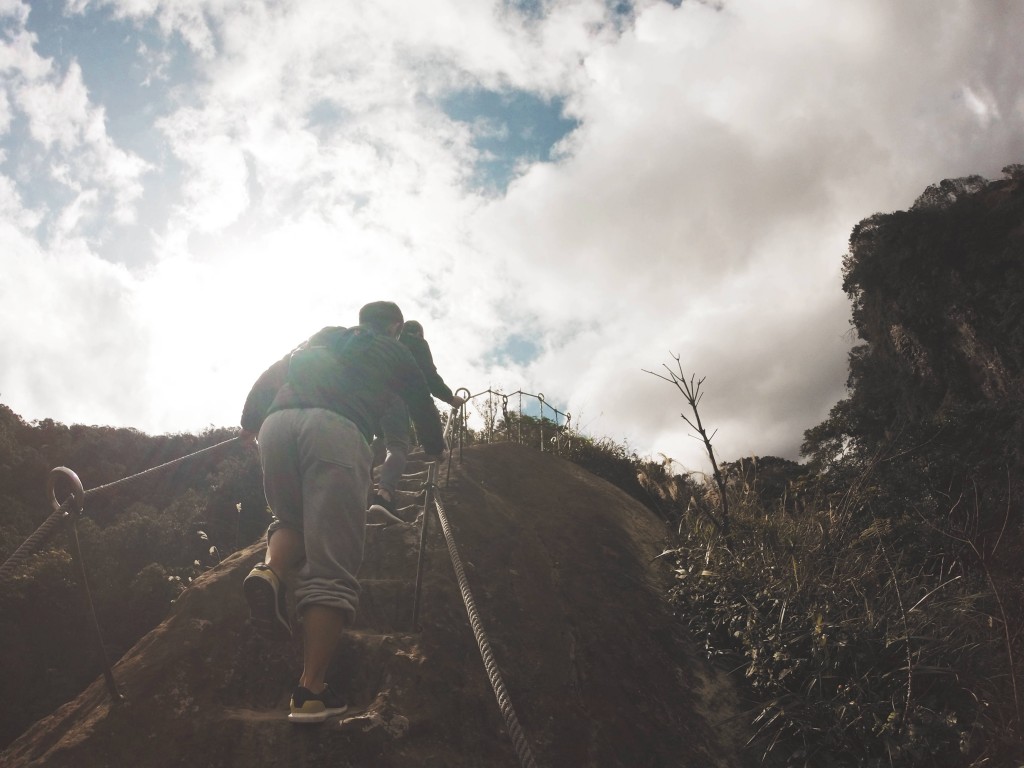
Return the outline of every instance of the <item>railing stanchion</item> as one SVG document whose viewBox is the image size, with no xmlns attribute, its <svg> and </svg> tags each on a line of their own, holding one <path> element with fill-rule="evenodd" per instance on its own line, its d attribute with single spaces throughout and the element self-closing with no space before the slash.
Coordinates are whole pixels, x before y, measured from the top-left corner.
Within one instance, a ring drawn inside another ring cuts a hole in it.
<svg viewBox="0 0 1024 768">
<path fill-rule="evenodd" d="M 523 416 L 522 399 L 523 393 L 521 389 L 519 390 L 518 407 L 518 427 L 517 431 L 518 443 L 522 445 L 522 428 Z"/>
<path fill-rule="evenodd" d="M 544 433 L 543 429 L 544 419 L 544 411 L 545 399 L 543 393 L 538 393 L 537 398 L 539 401 L 539 410 L 540 416 L 538 423 L 540 438 L 540 451 L 544 453 Z"/>
<path fill-rule="evenodd" d="M 419 618 L 422 588 L 422 580 L 426 556 L 426 545 L 429 521 L 432 512 L 436 482 L 437 466 L 436 462 L 431 462 L 428 466 L 428 476 L 421 525 L 417 566 L 412 613 L 411 631 L 419 631 Z"/>
<path fill-rule="evenodd" d="M 86 606 L 89 614 L 97 647 L 102 665 L 107 689 L 111 699 L 115 703 L 122 702 L 124 698 L 119 691 L 113 675 L 111 662 L 107 653 L 101 628 L 96 614 L 80 544 L 77 527 L 77 512 L 71 516 L 71 528 L 69 537 L 74 560 Z"/>
<path fill-rule="evenodd" d="M 112 671 L 112 667 L 108 655 L 92 597 L 77 528 L 77 522 L 84 508 L 84 500 L 86 493 L 78 476 L 75 472 L 65 467 L 58 467 L 51 470 L 47 480 L 47 494 L 55 513 L 66 506 L 57 501 L 55 490 L 57 479 L 64 476 L 72 484 L 71 511 L 64 511 L 65 519 L 69 519 L 71 528 L 69 536 L 72 553 L 84 599 L 91 623 L 104 674 L 109 695 L 114 702 L 123 702 L 123 697 L 118 690 Z"/>
</svg>

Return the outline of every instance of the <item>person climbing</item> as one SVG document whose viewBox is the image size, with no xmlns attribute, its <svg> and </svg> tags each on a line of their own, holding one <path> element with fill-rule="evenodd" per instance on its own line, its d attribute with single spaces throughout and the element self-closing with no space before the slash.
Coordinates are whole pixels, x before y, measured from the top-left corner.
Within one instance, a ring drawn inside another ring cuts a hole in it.
<svg viewBox="0 0 1024 768">
<path fill-rule="evenodd" d="M 325 327 L 261 374 L 246 399 L 241 418 L 243 439 L 257 438 L 266 496 L 274 516 L 267 532 L 267 550 L 264 562 L 255 566 L 244 580 L 243 589 L 255 629 L 271 638 L 286 639 L 292 634 L 285 601 L 285 579 L 292 581 L 303 637 L 303 670 L 291 698 L 289 720 L 300 723 L 318 723 L 348 708 L 344 698 L 326 684 L 327 669 L 345 627 L 350 625 L 357 609 L 360 589 L 356 575 L 362 559 L 367 495 L 370 490 L 370 440 L 392 395 L 407 405 L 427 451 L 440 459 L 444 451 L 441 425 L 422 372 L 408 349 L 396 341 L 403 324 L 401 309 L 392 302 L 377 301 L 361 308 L 357 328 Z"/>
<path fill-rule="evenodd" d="M 381 467 L 378 488 L 371 501 L 371 506 L 378 505 L 397 518 L 397 487 L 407 463 L 410 440 L 409 412 L 401 399 L 392 397 L 380 421 L 378 434 L 382 436 L 386 446 L 386 456 Z M 466 401 L 452 392 L 438 372 L 428 343 L 425 339 L 422 324 L 414 320 L 404 322 L 399 340 L 411 353 L 424 376 L 431 394 L 454 408 L 461 406 Z"/>
</svg>

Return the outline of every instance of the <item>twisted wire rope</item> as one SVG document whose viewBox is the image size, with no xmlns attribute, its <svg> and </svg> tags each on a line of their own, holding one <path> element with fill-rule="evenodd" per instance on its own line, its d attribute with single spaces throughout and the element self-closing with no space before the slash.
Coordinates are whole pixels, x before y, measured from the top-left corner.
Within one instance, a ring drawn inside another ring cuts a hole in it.
<svg viewBox="0 0 1024 768">
<path fill-rule="evenodd" d="M 164 470 L 205 453 L 210 452 L 239 440 L 241 438 L 237 436 L 208 447 L 137 473 L 85 491 L 86 497 L 103 491 L 108 490 L 144 476 Z"/>
<path fill-rule="evenodd" d="M 67 517 L 67 508 L 73 497 L 69 496 L 58 508 L 51 513 L 32 535 L 28 537 L 8 559 L 0 567 L 0 582 L 4 582 L 13 577 L 15 571 L 25 564 L 30 556 L 39 551 L 42 547 L 59 529 Z"/>
<path fill-rule="evenodd" d="M 506 725 L 516 753 L 523 768 L 538 768 L 525 735 L 518 720 L 491 649 L 490 644 L 477 611 L 476 606 L 440 497 L 435 490 L 434 503 L 468 616 L 490 682 Z"/>
</svg>

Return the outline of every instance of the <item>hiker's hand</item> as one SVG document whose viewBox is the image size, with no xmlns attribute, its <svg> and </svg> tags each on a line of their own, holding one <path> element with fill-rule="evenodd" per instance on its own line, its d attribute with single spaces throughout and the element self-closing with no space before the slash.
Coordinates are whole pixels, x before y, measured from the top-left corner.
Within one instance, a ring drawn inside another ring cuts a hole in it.
<svg viewBox="0 0 1024 768">
<path fill-rule="evenodd" d="M 455 408 L 459 408 L 466 402 L 465 398 L 461 397 L 457 395 L 454 395 L 449 403 Z"/>
<path fill-rule="evenodd" d="M 240 440 L 243 445 L 256 445 L 258 433 L 243 429 L 240 435 Z"/>
</svg>

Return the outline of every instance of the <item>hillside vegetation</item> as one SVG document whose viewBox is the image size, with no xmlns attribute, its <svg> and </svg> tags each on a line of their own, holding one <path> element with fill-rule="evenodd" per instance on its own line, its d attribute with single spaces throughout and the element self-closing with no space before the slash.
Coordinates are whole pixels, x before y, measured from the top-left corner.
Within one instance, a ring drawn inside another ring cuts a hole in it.
<svg viewBox="0 0 1024 768">
<path fill-rule="evenodd" d="M 172 603 L 198 573 L 261 535 L 269 521 L 258 462 L 233 444 L 198 459 L 89 497 L 77 527 L 96 610 L 109 658 L 115 660 L 165 617 Z M 0 655 L 4 668 L 0 680 L 0 745 L 6 744 L 34 721 L 81 691 L 103 669 L 64 529 L 0 590 Z M 0 404 L 0 557 L 4 562 L 51 513 L 44 491 L 51 467 L 70 466 L 88 490 L 227 440 L 236 430 L 212 430 L 201 435 L 150 436 L 132 429 L 60 424 L 49 419 L 29 424 Z"/>
</svg>

